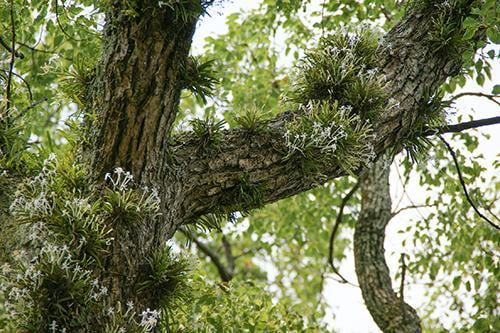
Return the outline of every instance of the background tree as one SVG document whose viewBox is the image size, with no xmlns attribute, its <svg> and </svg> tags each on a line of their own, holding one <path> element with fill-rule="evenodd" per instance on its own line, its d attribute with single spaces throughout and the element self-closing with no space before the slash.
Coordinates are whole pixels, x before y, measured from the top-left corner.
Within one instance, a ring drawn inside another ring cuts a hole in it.
<svg viewBox="0 0 500 333">
<path fill-rule="evenodd" d="M 444 146 L 433 147 L 433 134 L 456 129 L 445 126 L 444 109 L 452 103 L 442 95 L 465 83 L 467 77 L 475 77 L 480 85 L 491 74 L 489 61 L 498 57 L 486 44 L 499 41 L 495 1 L 350 2 L 264 1 L 256 11 L 228 17 L 229 33 L 208 39 L 203 57 L 190 56 L 191 39 L 198 21 L 217 4 L 212 1 L 132 1 L 88 2 L 2 1 L 1 11 L 4 96 L 1 113 L 2 229 L 5 235 L 3 277 L 5 320 L 18 331 L 130 331 L 214 329 L 293 330 L 322 330 L 325 304 L 319 292 L 326 276 L 337 271 L 334 263 L 349 240 L 336 238 L 339 222 L 352 227 L 358 218 L 354 242 L 357 274 L 368 308 L 383 331 L 420 331 L 417 313 L 403 302 L 404 287 L 394 294 L 383 254 L 384 227 L 392 216 L 384 152 L 391 157 L 405 148 L 411 158 L 402 161 L 407 177 L 415 164 L 423 183 L 442 192 L 425 204 L 438 207 L 415 226 L 415 238 L 427 251 L 416 251 L 404 270 L 429 277 L 437 295 L 449 293 L 462 316 L 455 324 L 466 330 L 494 330 L 498 325 L 495 291 L 497 264 L 494 253 L 498 238 L 492 227 L 472 213 Z M 461 168 L 473 200 L 492 222 L 496 178 L 483 179 L 477 158 Z M 223 281 L 237 280 L 217 286 L 214 268 L 206 267 L 207 272 L 187 273 L 191 264 L 164 245 L 179 229 L 214 266 Z M 257 282 L 267 281 L 263 270 L 270 266 L 277 269 L 274 294 L 265 293 Z M 462 133 L 457 135 L 473 154 L 478 138 Z M 352 187 L 361 173 L 361 212 Z M 464 302 L 473 287 L 477 293 L 471 310 Z M 69 118 L 66 130 L 55 132 L 60 118 Z M 280 38 L 287 41 L 284 52 L 274 47 Z M 379 161 L 368 172 L 364 166 L 377 156 Z M 345 216 L 335 211 L 336 204 L 346 208 Z M 246 217 L 251 208 L 266 207 Z M 190 121 L 202 111 L 206 116 Z M 482 94 L 495 101 L 494 95 Z M 233 227 L 222 225 L 229 220 Z"/>
</svg>

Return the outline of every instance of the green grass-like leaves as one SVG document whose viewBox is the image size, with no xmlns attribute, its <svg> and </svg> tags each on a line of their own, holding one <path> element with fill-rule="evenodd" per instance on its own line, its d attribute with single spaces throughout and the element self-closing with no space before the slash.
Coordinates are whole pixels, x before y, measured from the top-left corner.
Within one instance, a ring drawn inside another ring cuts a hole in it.
<svg viewBox="0 0 500 333">
<path fill-rule="evenodd" d="M 352 113 L 352 109 L 339 105 L 337 101 L 330 103 L 324 102 L 311 102 L 306 106 L 302 108 L 304 114 L 295 120 L 288 122 L 285 137 L 288 149 L 285 159 L 291 160 L 297 158 L 304 159 L 317 168 L 333 163 L 338 165 L 347 172 L 352 172 L 364 162 L 371 160 L 373 156 L 373 148 L 370 143 L 372 136 L 372 129 L 369 122 Z"/>
<path fill-rule="evenodd" d="M 184 299 L 189 293 L 188 279 L 192 264 L 190 260 L 184 257 L 179 257 L 172 254 L 170 246 L 159 250 L 146 260 L 144 267 L 143 281 L 139 285 L 138 291 L 152 293 L 156 296 L 156 301 L 159 305 L 166 306 L 170 305 L 174 302 Z"/>
<path fill-rule="evenodd" d="M 310 101 L 338 101 L 339 105 L 349 105 L 355 114 L 359 115 L 363 118 L 372 118 L 381 109 L 385 106 L 386 95 L 383 89 L 383 76 L 378 72 L 377 65 L 378 40 L 376 35 L 363 29 L 359 34 L 341 33 L 324 37 L 316 48 L 308 52 L 299 66 L 295 84 L 289 97 L 291 101 L 304 105 Z"/>
<path fill-rule="evenodd" d="M 200 57 L 189 57 L 183 71 L 183 83 L 184 87 L 193 93 L 199 101 L 200 103 L 207 104 L 207 98 L 213 96 L 213 91 L 218 81 L 217 75 L 213 68 L 214 60 L 203 61 Z"/>
<path fill-rule="evenodd" d="M 191 121 L 192 131 L 195 139 L 199 144 L 201 149 L 205 150 L 211 146 L 217 146 L 222 138 L 222 134 L 221 132 L 224 127 L 225 123 L 223 120 L 218 120 L 211 118 L 204 119 L 195 119 Z"/>
</svg>

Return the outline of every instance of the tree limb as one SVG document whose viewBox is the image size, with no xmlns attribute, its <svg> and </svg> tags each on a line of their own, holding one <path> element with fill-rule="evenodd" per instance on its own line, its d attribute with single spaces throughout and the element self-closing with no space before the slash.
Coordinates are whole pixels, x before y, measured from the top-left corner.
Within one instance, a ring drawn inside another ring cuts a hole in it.
<svg viewBox="0 0 500 333">
<path fill-rule="evenodd" d="M 302 115 L 291 112 L 285 112 L 271 121 L 267 129 L 261 133 L 250 133 L 241 129 L 223 130 L 214 147 L 207 150 L 201 149 L 193 133 L 186 133 L 173 137 L 171 145 L 172 155 L 170 166 L 173 170 L 178 170 L 186 187 L 186 196 L 183 209 L 188 213 L 188 220 L 211 212 L 252 209 L 305 191 L 347 173 L 334 163 L 310 169 L 299 167 L 308 160 L 299 158 L 292 162 L 285 160 L 288 148 L 285 141 L 286 121 Z M 385 76 L 387 94 L 400 103 L 398 107 L 390 108 L 378 114 L 373 123 L 374 137 L 370 142 L 377 156 L 407 137 L 419 115 L 419 106 L 428 102 L 428 98 L 449 77 L 458 73 L 462 65 L 461 57 L 451 52 L 437 54 L 425 38 L 435 29 L 430 16 L 411 8 L 406 15 L 384 38 L 385 47 L 381 51 L 382 62 L 381 71 Z M 249 202 L 237 194 L 244 188 L 253 188 L 259 191 L 259 200 Z"/>
<path fill-rule="evenodd" d="M 462 97 L 469 96 L 483 97 L 486 98 L 500 106 L 500 102 L 495 99 L 500 97 L 500 96 L 491 94 L 487 94 L 479 92 L 464 92 L 453 96 L 452 98 L 444 102 L 446 103 L 450 103 Z"/>
<path fill-rule="evenodd" d="M 352 284 L 344 278 L 336 268 L 334 264 L 334 243 L 338 229 L 341 223 L 342 223 L 343 213 L 344 208 L 350 199 L 355 193 L 359 187 L 359 182 L 356 183 L 352 188 L 346 195 L 342 200 L 340 205 L 338 214 L 337 214 L 335 223 L 332 230 L 329 241 L 329 248 L 328 261 L 332 270 L 336 275 L 340 277 L 342 283 L 347 283 Z"/>
<path fill-rule="evenodd" d="M 399 298 L 393 289 L 389 269 L 385 261 L 384 244 L 386 227 L 391 219 L 391 209 L 392 203 L 389 184 L 390 166 L 391 160 L 382 157 L 370 167 L 362 177 L 361 182 L 362 198 L 360 215 L 355 229 L 354 240 L 355 268 L 359 283 L 365 303 L 374 320 L 381 330 L 385 332 L 421 332 L 420 320 L 415 310 L 403 301 L 403 291 L 401 286 Z M 404 286 L 404 280 L 402 276 L 402 283 Z"/>
<path fill-rule="evenodd" d="M 455 124 L 445 126 L 437 128 L 428 128 L 423 131 L 423 136 L 430 136 L 439 134 L 450 133 L 456 133 L 461 132 L 465 130 L 486 126 L 498 124 L 500 123 L 500 116 L 496 116 L 498 117 L 494 117 L 477 120 Z"/>
<path fill-rule="evenodd" d="M 422 204 L 418 205 L 412 204 L 412 205 L 404 207 L 401 208 L 391 213 L 391 217 L 394 217 L 400 213 L 406 210 L 421 208 L 428 207 L 435 207 L 439 205 L 435 204 Z"/>
<path fill-rule="evenodd" d="M 438 136 L 442 142 L 443 142 L 453 159 L 459 178 L 459 180 L 463 189 L 466 198 L 469 203 L 480 218 L 481 218 L 497 230 L 500 230 L 500 226 L 499 226 L 494 223 L 488 218 L 483 214 L 481 213 L 475 204 L 470 197 L 469 193 L 468 192 L 467 187 L 463 178 L 459 164 L 455 153 L 448 142 L 441 136 Z"/>
<path fill-rule="evenodd" d="M 229 282 L 233 278 L 234 274 L 234 257 L 232 257 L 229 243 L 225 239 L 223 236 L 223 244 L 226 252 L 226 256 L 228 259 L 228 266 L 226 267 L 223 263 L 219 255 L 207 245 L 198 239 L 198 237 L 191 231 L 184 228 L 178 228 L 182 233 L 196 244 L 199 250 L 209 258 L 216 268 L 223 282 Z"/>
</svg>

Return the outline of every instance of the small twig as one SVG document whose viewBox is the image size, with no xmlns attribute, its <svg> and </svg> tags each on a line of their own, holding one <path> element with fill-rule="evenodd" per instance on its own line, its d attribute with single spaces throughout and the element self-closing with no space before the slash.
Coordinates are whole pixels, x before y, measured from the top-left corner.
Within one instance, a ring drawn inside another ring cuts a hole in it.
<svg viewBox="0 0 500 333">
<path fill-rule="evenodd" d="M 381 11 L 385 18 L 386 18 L 387 22 L 391 22 L 393 20 L 393 16 L 388 12 L 384 6 L 381 6 Z"/>
<path fill-rule="evenodd" d="M 352 284 L 348 280 L 344 278 L 336 268 L 334 264 L 334 243 L 337 232 L 340 225 L 342 221 L 344 208 L 349 200 L 355 193 L 359 187 L 359 180 L 346 195 L 343 199 L 339 207 L 339 211 L 336 217 L 336 220 L 330 235 L 329 244 L 329 251 L 328 262 L 333 271 L 336 275 L 340 277 L 341 281 L 338 282 Z"/>
<path fill-rule="evenodd" d="M 0 37 L 0 45 L 2 45 L 8 52 L 13 53 L 14 53 L 15 56 L 21 59 L 24 59 L 24 54 L 20 52 L 16 51 L 18 50 L 13 50 L 5 41 L 1 35 Z"/>
<path fill-rule="evenodd" d="M 488 99 L 497 104 L 498 105 L 500 105 L 500 102 L 495 99 L 496 98 L 500 98 L 500 96 L 498 95 L 488 94 L 477 92 L 464 92 L 453 96 L 452 98 L 446 101 L 443 102 L 446 103 L 450 103 L 462 97 L 469 96 L 483 97 Z"/>
<path fill-rule="evenodd" d="M 461 171 L 456 155 L 454 151 L 446 140 L 440 135 L 437 135 L 440 139 L 445 145 L 452 157 L 459 177 L 460 182 L 467 200 L 474 210 L 478 215 L 480 217 L 496 229 L 500 231 L 500 227 L 495 224 L 489 219 L 480 212 L 470 197 L 464 180 Z"/>
<path fill-rule="evenodd" d="M 29 84 L 23 77 L 15 72 L 12 72 L 12 75 L 17 77 L 25 84 L 28 91 L 29 96 L 29 100 L 32 101 L 33 99 L 33 97 L 30 85 Z M 5 71 L 4 69 L 3 71 Z"/>
<path fill-rule="evenodd" d="M 396 168 L 396 171 L 398 175 L 398 177 L 403 188 L 403 192 L 406 197 L 412 206 L 414 206 L 417 212 L 423 220 L 427 220 L 426 219 L 420 211 L 418 205 L 415 204 L 412 199 L 409 195 L 406 189 L 407 181 L 403 182 L 403 179 L 401 174 L 399 168 Z"/>
<path fill-rule="evenodd" d="M 405 253 L 401 253 L 401 280 L 399 294 L 400 299 L 402 304 L 404 304 L 404 290 L 405 278 L 406 270 L 405 257 Z"/>
<path fill-rule="evenodd" d="M 6 111 L 8 112 L 10 108 L 11 101 L 11 86 L 12 76 L 15 60 L 15 37 L 16 39 L 15 30 L 15 25 L 13 5 L 13 0 L 11 0 L 10 3 L 10 10 L 11 32 L 11 57 L 10 61 L 7 81 L 6 92 Z"/>
<path fill-rule="evenodd" d="M 234 255 L 234 258 L 235 260 L 247 255 L 261 250 L 262 248 L 263 247 L 259 246 L 255 248 L 251 248 L 243 250 L 240 254 L 236 255 Z"/>
<path fill-rule="evenodd" d="M 178 228 L 183 234 L 194 242 L 197 246 L 200 251 L 210 258 L 212 262 L 216 267 L 220 277 L 223 282 L 229 282 L 233 277 L 234 273 L 227 268 L 223 263 L 219 255 L 206 244 L 199 240 L 194 233 L 184 228 Z"/>
<path fill-rule="evenodd" d="M 395 217 L 397 215 L 402 212 L 406 210 L 413 209 L 431 207 L 435 207 L 439 205 L 436 203 L 432 204 L 427 204 L 415 205 L 413 204 L 409 206 L 403 207 L 391 213 L 391 218 Z"/>
<path fill-rule="evenodd" d="M 405 189 L 410 179 L 410 174 L 407 175 L 403 183 L 402 178 L 400 174 L 399 173 L 399 169 L 397 169 L 398 174 L 400 179 L 403 190 L 403 193 L 399 199 L 396 205 L 395 206 L 396 208 L 399 207 L 403 200 L 405 196 Z"/>
<path fill-rule="evenodd" d="M 324 25 L 324 14 L 326 2 L 326 0 L 323 0 L 323 3 L 321 9 L 321 37 L 324 37 L 325 28 Z"/>
<path fill-rule="evenodd" d="M 19 117 L 25 114 L 26 112 L 40 104 L 48 100 L 48 99 L 49 98 L 45 97 L 41 99 L 37 101 L 36 101 L 24 109 L 22 111 L 18 117 Z"/>
<path fill-rule="evenodd" d="M 57 24 L 64 35 L 71 39 L 75 41 L 84 41 L 87 39 L 82 39 L 76 38 L 68 34 L 62 25 L 59 18 L 60 17 L 59 10 L 59 3 L 58 5 L 59 0 L 56 0 L 55 3 L 55 8 L 56 20 Z M 64 3 L 62 3 L 63 7 L 64 10 Z"/>
</svg>

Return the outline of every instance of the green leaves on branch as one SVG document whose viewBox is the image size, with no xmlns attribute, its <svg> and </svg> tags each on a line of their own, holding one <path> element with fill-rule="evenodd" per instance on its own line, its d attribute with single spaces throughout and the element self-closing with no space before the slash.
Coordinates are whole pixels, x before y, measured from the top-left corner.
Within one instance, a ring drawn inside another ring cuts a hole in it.
<svg viewBox="0 0 500 333">
<path fill-rule="evenodd" d="M 259 110 L 257 107 L 253 106 L 241 112 L 233 118 L 234 120 L 239 127 L 244 130 L 249 134 L 256 134 L 264 131 L 267 127 L 269 120 L 266 116 L 266 114 Z"/>
<path fill-rule="evenodd" d="M 292 159 L 298 156 L 305 157 L 308 162 L 312 162 L 315 166 L 327 165 L 334 163 L 340 166 L 344 171 L 353 173 L 363 163 L 368 162 L 374 157 L 373 146 L 369 143 L 373 138 L 372 128 L 368 120 L 363 120 L 348 107 L 340 106 L 336 100 L 331 104 L 326 101 L 320 102 L 311 102 L 301 108 L 301 116 L 295 120 L 287 122 L 286 126 L 285 139 L 288 150 L 285 159 Z"/>
<path fill-rule="evenodd" d="M 200 103 L 207 104 L 207 97 L 213 96 L 213 91 L 218 81 L 216 74 L 213 69 L 214 60 L 211 60 L 203 62 L 199 57 L 189 57 L 187 62 L 184 68 L 183 77 L 182 77 L 184 88 L 192 92 L 196 96 Z"/>
<path fill-rule="evenodd" d="M 94 331 L 100 324 L 119 321 L 127 324 L 130 332 L 150 332 L 137 313 L 128 308 L 121 312 L 121 305 L 108 298 L 107 281 L 99 282 L 100 272 L 112 249 L 114 227 L 132 229 L 155 218 L 159 210 L 159 199 L 155 191 L 134 189 L 132 175 L 119 168 L 106 176 L 107 185 L 101 191 L 89 181 L 90 177 L 86 169 L 76 162 L 70 152 L 58 160 L 53 154 L 45 161 L 39 174 L 19 185 L 10 209 L 11 216 L 2 230 L 7 231 L 2 237 L 2 246 L 9 250 L 10 257 L 6 258 L 10 264 L 5 266 L 0 273 L 2 291 L 9 305 L 7 310 L 17 329 L 31 332 L 48 331 L 55 327 L 73 332 L 83 332 Z M 107 316 L 114 316 L 112 321 Z"/>
<path fill-rule="evenodd" d="M 154 294 L 155 304 L 161 304 L 167 312 L 169 308 L 173 308 L 172 304 L 177 301 L 187 301 L 190 289 L 188 283 L 189 274 L 188 273 L 191 269 L 192 263 L 186 258 L 173 255 L 169 246 L 163 249 L 160 249 L 149 258 L 147 258 L 143 268 L 143 274 L 142 278 L 143 282 L 139 283 L 139 287 L 138 292 L 143 293 Z"/>
<path fill-rule="evenodd" d="M 419 105 L 417 118 L 415 120 L 410 132 L 407 135 L 405 139 L 398 143 L 393 148 L 394 152 L 399 152 L 401 148 L 404 148 L 412 161 L 413 162 L 419 161 L 433 145 L 430 138 L 422 135 L 423 131 L 427 129 L 437 128 L 446 125 L 446 115 L 445 108 L 451 106 L 443 102 L 443 96 L 442 92 L 437 94 L 423 99 L 425 103 Z"/>
<path fill-rule="evenodd" d="M 364 163 L 369 161 L 374 157 L 373 148 L 369 143 L 373 135 L 369 120 L 385 107 L 387 96 L 383 89 L 384 76 L 378 73 L 377 63 L 378 41 L 375 35 L 367 31 L 362 31 L 358 34 L 341 33 L 323 38 L 318 47 L 308 52 L 299 67 L 295 84 L 288 100 L 299 104 L 296 118 L 286 124 L 285 138 L 288 149 L 287 159 L 300 155 L 318 165 L 335 163 L 347 172 L 352 172 Z"/>
<path fill-rule="evenodd" d="M 85 106 L 86 99 L 86 95 L 93 76 L 94 68 L 95 64 L 90 63 L 88 60 L 79 59 L 74 62 L 69 68 L 69 72 L 61 81 L 61 90 L 65 96 L 76 103 L 81 107 Z"/>
<path fill-rule="evenodd" d="M 195 140 L 200 144 L 200 149 L 205 150 L 212 145 L 216 147 L 222 138 L 222 134 L 221 132 L 224 127 L 225 122 L 222 120 L 218 120 L 211 118 L 205 119 L 195 119 L 191 121 L 191 125 L 193 129 L 194 140 Z"/>
<path fill-rule="evenodd" d="M 378 37 L 371 32 L 362 29 L 357 35 L 345 32 L 324 37 L 316 48 L 308 52 L 299 65 L 295 84 L 289 96 L 289 100 L 300 104 L 304 104 L 310 101 L 325 101 L 332 102 L 337 101 L 339 105 L 352 108 L 352 113 L 359 115 L 363 119 L 372 119 L 385 105 L 386 95 L 382 87 L 384 78 L 377 68 Z"/>
</svg>

